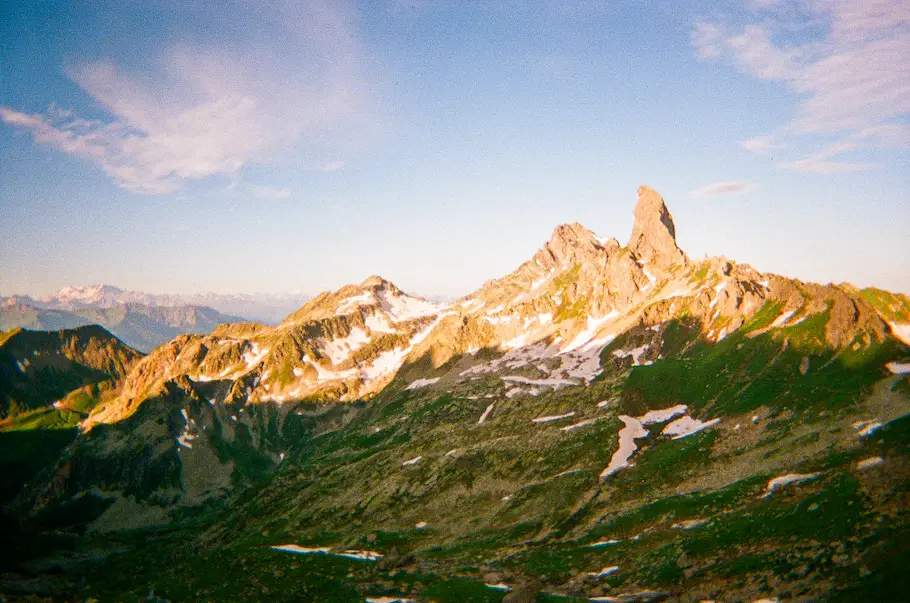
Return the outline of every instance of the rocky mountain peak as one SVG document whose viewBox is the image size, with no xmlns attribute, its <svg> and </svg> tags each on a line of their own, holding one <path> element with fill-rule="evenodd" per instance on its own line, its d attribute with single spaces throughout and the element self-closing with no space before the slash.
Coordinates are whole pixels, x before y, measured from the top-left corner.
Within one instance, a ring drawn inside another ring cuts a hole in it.
<svg viewBox="0 0 910 603">
<path fill-rule="evenodd" d="M 601 251 L 601 240 L 591 230 L 576 222 L 571 224 L 561 224 L 555 228 L 549 240 L 535 257 L 539 265 L 548 268 L 559 265 L 590 261 Z"/>
<path fill-rule="evenodd" d="M 372 275 L 363 281 L 360 286 L 365 288 L 380 287 L 384 287 L 391 284 L 380 276 L 376 275 Z"/>
<path fill-rule="evenodd" d="M 634 225 L 628 247 L 642 258 L 647 260 L 660 267 L 667 267 L 673 264 L 687 264 L 687 259 L 684 253 L 676 244 L 675 226 L 671 215 L 659 193 L 649 187 L 643 185 L 638 188 L 638 200 L 634 210 Z"/>
<path fill-rule="evenodd" d="M 121 294 L 122 290 L 114 286 L 102 284 L 95 285 L 85 285 L 67 286 L 60 289 L 54 296 L 50 296 L 42 299 L 42 301 L 65 303 L 79 303 L 86 304 L 97 303 L 105 299 L 106 296 Z"/>
<path fill-rule="evenodd" d="M 401 293 L 400 289 L 393 283 L 377 275 L 372 275 L 363 281 L 359 286 L 361 289 L 380 290 L 384 290 L 396 295 Z"/>
<path fill-rule="evenodd" d="M 562 224 L 556 227 L 548 243 L 551 248 L 558 249 L 586 247 L 598 244 L 598 239 L 594 233 L 579 223 L 575 222 L 571 224 Z"/>
</svg>

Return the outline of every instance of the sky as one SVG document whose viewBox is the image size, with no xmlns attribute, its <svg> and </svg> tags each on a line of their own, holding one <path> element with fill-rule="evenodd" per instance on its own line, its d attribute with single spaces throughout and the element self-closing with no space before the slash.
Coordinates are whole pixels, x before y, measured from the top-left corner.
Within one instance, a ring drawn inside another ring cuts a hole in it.
<svg viewBox="0 0 910 603">
<path fill-rule="evenodd" d="M 720 254 L 756 268 L 814 282 L 844 282 L 910 293 L 910 25 L 909 0 L 681 0 L 670 3 L 633 0 L 374 0 L 370 2 L 229 0 L 215 4 L 177 0 L 20 1 L 0 4 L 0 293 L 47 294 L 66 285 L 102 283 L 149 292 L 317 292 L 381 275 L 408 292 L 448 297 L 466 294 L 528 260 L 560 223 L 581 222 L 600 236 L 628 240 L 637 187 L 645 183 L 661 193 L 675 219 L 679 245 L 693 258 Z"/>
</svg>

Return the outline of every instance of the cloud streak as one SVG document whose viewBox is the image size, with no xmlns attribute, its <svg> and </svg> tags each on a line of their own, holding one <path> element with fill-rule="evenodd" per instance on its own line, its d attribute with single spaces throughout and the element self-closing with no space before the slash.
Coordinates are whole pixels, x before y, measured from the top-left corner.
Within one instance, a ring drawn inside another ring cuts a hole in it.
<svg viewBox="0 0 910 603">
<path fill-rule="evenodd" d="M 895 146 L 883 141 L 868 141 L 863 145 L 853 144 L 858 133 L 875 127 L 901 128 L 899 121 L 910 114 L 910 71 L 906 57 L 910 55 L 910 17 L 905 0 L 803 0 L 783 12 L 776 2 L 752 2 L 750 7 L 760 20 L 737 28 L 715 22 L 697 21 L 691 32 L 691 43 L 698 56 L 704 60 L 728 62 L 744 73 L 763 80 L 780 82 L 802 96 L 795 116 L 773 136 L 760 136 L 739 144 L 746 149 L 761 153 L 775 147 L 782 138 L 792 139 L 803 136 L 821 136 L 833 140 L 853 141 L 839 152 L 874 146 Z M 834 156 L 823 148 L 818 154 L 780 165 L 786 169 L 824 173 L 838 173 L 868 169 L 872 164 L 826 160 Z M 827 26 L 823 36 L 788 45 L 776 41 L 777 37 L 795 38 L 792 34 L 806 23 L 820 21 Z M 794 14 L 802 14 L 802 20 L 786 20 Z"/>
<path fill-rule="evenodd" d="M 773 137 L 769 136 L 759 136 L 754 138 L 739 142 L 739 145 L 746 150 L 758 153 L 784 148 L 784 145 L 776 143 Z"/>
<path fill-rule="evenodd" d="M 250 33 L 250 40 L 231 40 L 231 47 L 190 42 L 169 44 L 142 69 L 126 70 L 113 59 L 82 63 L 68 71 L 69 78 L 107 111 L 111 118 L 105 122 L 81 120 L 53 107 L 43 114 L 20 111 L 11 107 L 0 107 L 0 122 L 31 133 L 35 142 L 92 161 L 121 187 L 140 194 L 164 194 L 180 189 L 187 181 L 236 172 L 249 164 L 273 160 L 295 144 L 330 145 L 334 131 L 359 119 L 370 95 L 364 82 L 364 61 L 351 15 L 340 1 L 310 2 L 305 4 L 281 3 L 261 7 L 268 16 L 272 37 L 265 43 Z M 327 169 L 338 169 L 342 162 L 329 163 Z M 236 18 L 248 18 L 241 9 Z M 276 64 L 276 57 L 284 57 L 284 62 Z"/>
<path fill-rule="evenodd" d="M 691 195 L 695 197 L 704 197 L 726 195 L 737 195 L 752 191 L 757 188 L 756 182 L 741 180 L 735 180 L 733 181 L 721 181 L 710 184 L 691 191 Z"/>
</svg>

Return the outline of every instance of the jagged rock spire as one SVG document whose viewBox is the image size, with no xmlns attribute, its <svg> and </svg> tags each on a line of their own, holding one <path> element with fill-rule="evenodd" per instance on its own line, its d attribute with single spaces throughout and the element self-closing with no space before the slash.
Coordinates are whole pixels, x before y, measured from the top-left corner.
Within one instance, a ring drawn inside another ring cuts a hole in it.
<svg viewBox="0 0 910 603">
<path fill-rule="evenodd" d="M 638 201 L 634 210 L 634 225 L 628 247 L 642 258 L 659 267 L 668 267 L 673 264 L 687 264 L 687 259 L 683 251 L 677 246 L 675 228 L 672 217 L 660 195 L 649 187 L 643 185 L 638 188 Z"/>
</svg>

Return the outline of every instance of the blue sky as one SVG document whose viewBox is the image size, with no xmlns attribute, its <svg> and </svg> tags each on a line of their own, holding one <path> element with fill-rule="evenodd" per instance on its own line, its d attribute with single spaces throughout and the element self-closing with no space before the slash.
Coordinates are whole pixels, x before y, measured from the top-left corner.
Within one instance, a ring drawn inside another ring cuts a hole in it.
<svg viewBox="0 0 910 603">
<path fill-rule="evenodd" d="M 69 284 L 104 283 L 153 292 L 320 291 L 381 274 L 406 290 L 428 295 L 462 295 L 515 268 L 546 241 L 555 225 L 578 220 L 602 236 L 628 239 L 637 185 L 646 183 L 661 192 L 676 220 L 679 243 L 691 256 L 724 255 L 763 270 L 814 281 L 852 282 L 910 293 L 910 18 L 906 0 L 755 0 L 658 2 L 377 0 L 363 3 L 238 1 L 221 3 L 147 2 L 23 2 L 0 3 L 0 293 L 47 293 Z"/>
</svg>

